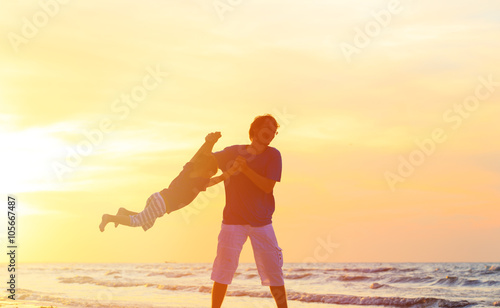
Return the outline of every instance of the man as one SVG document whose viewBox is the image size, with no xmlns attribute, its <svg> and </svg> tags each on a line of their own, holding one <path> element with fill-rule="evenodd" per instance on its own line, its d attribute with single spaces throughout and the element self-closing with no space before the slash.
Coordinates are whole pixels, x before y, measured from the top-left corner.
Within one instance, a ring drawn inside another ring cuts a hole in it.
<svg viewBox="0 0 500 308">
<path fill-rule="evenodd" d="M 218 240 L 217 255 L 213 265 L 211 278 L 214 282 L 212 293 L 212 308 L 220 308 L 224 299 L 228 286 L 231 282 L 238 265 L 240 253 L 244 243 L 250 237 L 258 272 L 260 276 L 262 285 L 269 286 L 278 308 L 288 308 L 282 270 L 283 258 L 281 249 L 278 245 L 272 225 L 272 215 L 275 209 L 273 190 L 276 182 L 280 181 L 282 168 L 280 152 L 269 145 L 277 133 L 278 124 L 274 117 L 268 114 L 256 117 L 250 127 L 249 136 L 251 141 L 251 145 L 234 145 L 214 154 L 220 169 L 224 171 L 236 166 L 240 171 L 224 181 L 226 196 L 226 203 L 223 213 L 223 220 Z"/>
</svg>

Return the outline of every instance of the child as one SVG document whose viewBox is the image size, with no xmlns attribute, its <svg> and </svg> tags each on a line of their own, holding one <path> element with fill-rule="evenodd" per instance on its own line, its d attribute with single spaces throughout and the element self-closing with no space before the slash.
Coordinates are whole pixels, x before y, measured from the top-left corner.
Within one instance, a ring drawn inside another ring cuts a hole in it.
<svg viewBox="0 0 500 308">
<path fill-rule="evenodd" d="M 214 145 L 221 136 L 220 131 L 206 135 L 205 142 L 189 162 L 185 164 L 183 169 L 179 175 L 172 181 L 168 188 L 153 194 L 148 198 L 145 209 L 139 213 L 120 208 L 116 215 L 103 214 L 99 228 L 102 233 L 109 222 L 115 223 L 115 228 L 120 224 L 133 227 L 141 226 L 145 231 L 152 227 L 157 217 L 161 217 L 166 213 L 170 214 L 173 211 L 180 209 L 184 207 L 193 201 L 200 191 L 204 191 L 209 187 L 223 181 L 238 170 L 238 165 L 235 164 L 220 176 L 213 177 L 217 172 L 218 168 L 216 159 L 212 154 L 212 149 Z"/>
</svg>

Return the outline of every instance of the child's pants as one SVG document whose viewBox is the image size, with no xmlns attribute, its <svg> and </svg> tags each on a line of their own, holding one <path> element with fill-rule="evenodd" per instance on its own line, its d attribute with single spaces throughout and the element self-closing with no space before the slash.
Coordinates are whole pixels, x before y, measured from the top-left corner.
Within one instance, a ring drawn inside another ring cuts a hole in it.
<svg viewBox="0 0 500 308">
<path fill-rule="evenodd" d="M 160 193 L 156 192 L 149 197 L 147 201 L 145 209 L 141 212 L 135 215 L 130 215 L 130 222 L 132 227 L 137 227 L 142 226 L 143 230 L 146 231 L 154 225 L 155 221 L 158 217 L 162 217 L 166 212 L 166 206 L 164 201 Z"/>
</svg>

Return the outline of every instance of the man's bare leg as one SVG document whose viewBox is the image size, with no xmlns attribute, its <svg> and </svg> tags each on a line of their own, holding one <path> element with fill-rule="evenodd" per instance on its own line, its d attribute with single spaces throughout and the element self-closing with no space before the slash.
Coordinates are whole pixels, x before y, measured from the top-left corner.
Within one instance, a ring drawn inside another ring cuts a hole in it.
<svg viewBox="0 0 500 308">
<path fill-rule="evenodd" d="M 212 308 L 220 308 L 225 297 L 228 285 L 215 282 L 214 282 L 212 290 Z"/>
<path fill-rule="evenodd" d="M 283 286 L 270 286 L 270 288 L 273 298 L 274 298 L 278 308 L 288 308 L 287 303 L 287 299 L 286 292 L 284 284 Z"/>
</svg>

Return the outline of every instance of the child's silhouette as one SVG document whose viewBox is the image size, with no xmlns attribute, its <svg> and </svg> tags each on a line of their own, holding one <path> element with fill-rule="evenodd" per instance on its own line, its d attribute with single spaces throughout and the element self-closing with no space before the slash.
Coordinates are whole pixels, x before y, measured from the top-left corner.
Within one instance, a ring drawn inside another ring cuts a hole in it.
<svg viewBox="0 0 500 308">
<path fill-rule="evenodd" d="M 217 173 L 218 167 L 217 162 L 212 153 L 213 146 L 221 136 L 220 131 L 206 135 L 205 142 L 189 162 L 185 164 L 182 171 L 171 183 L 168 188 L 152 194 L 148 199 L 145 207 L 143 211 L 138 213 L 130 211 L 124 208 L 120 208 L 116 215 L 104 214 L 99 228 L 102 233 L 105 229 L 106 225 L 111 222 L 115 223 L 116 228 L 119 224 L 133 227 L 137 227 L 141 226 L 145 231 L 152 227 L 156 219 L 163 216 L 166 213 L 170 214 L 171 212 L 182 208 L 192 202 L 199 193 L 207 188 L 223 181 L 235 173 L 239 169 L 239 165 L 236 163 L 220 176 L 212 177 Z"/>
</svg>

